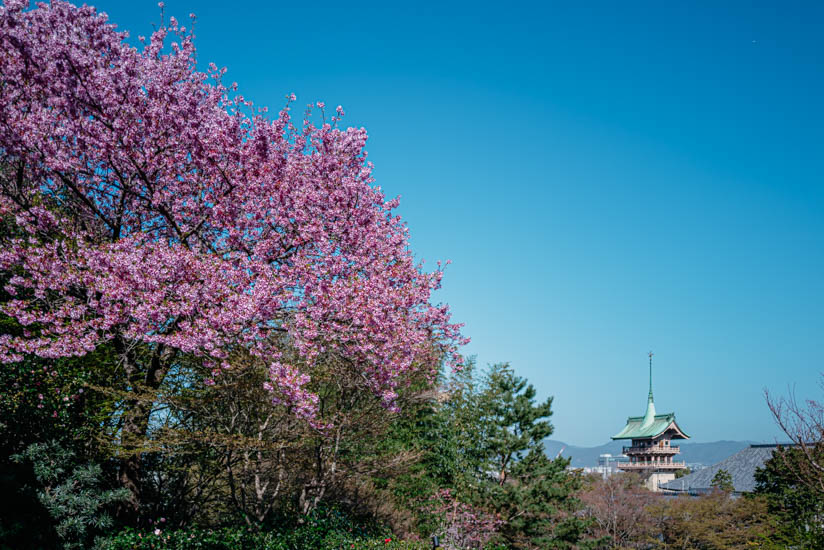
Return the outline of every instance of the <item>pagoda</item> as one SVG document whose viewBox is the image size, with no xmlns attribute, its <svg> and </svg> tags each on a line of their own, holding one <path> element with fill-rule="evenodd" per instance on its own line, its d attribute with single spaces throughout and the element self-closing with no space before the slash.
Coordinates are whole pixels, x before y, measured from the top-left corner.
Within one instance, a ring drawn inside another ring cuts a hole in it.
<svg viewBox="0 0 824 550">
<path fill-rule="evenodd" d="M 680 452 L 680 448 L 671 444 L 672 439 L 689 439 L 688 435 L 682 431 L 676 422 L 674 413 L 656 414 L 653 397 L 652 384 L 652 352 L 649 352 L 649 392 L 646 413 L 642 416 L 628 418 L 626 426 L 619 433 L 612 437 L 613 440 L 632 440 L 631 446 L 623 448 L 623 453 L 629 458 L 628 462 L 618 464 L 619 470 L 639 472 L 644 478 L 646 487 L 652 491 L 659 491 L 659 485 L 675 479 L 675 471 L 686 468 L 686 463 L 672 460 Z"/>
</svg>

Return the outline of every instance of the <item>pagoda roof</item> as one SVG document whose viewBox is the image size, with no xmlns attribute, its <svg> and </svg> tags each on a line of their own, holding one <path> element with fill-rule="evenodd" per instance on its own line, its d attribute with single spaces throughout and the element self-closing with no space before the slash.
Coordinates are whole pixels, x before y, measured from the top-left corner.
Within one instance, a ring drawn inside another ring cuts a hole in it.
<svg viewBox="0 0 824 550">
<path fill-rule="evenodd" d="M 668 413 L 664 414 L 648 416 L 628 417 L 626 426 L 617 434 L 610 438 L 614 440 L 623 439 L 637 439 L 654 438 L 661 435 L 670 429 L 672 429 L 676 432 L 672 439 L 687 439 L 690 437 L 680 429 L 676 422 L 674 413 Z"/>
<path fill-rule="evenodd" d="M 690 437 L 675 423 L 675 413 L 669 413 L 658 415 L 655 409 L 652 386 L 652 351 L 649 354 L 650 361 L 649 366 L 649 389 L 646 413 L 642 416 L 628 418 L 627 423 L 623 430 L 611 438 L 612 440 L 623 439 L 639 439 L 654 438 L 659 436 L 671 429 L 675 432 L 672 439 L 687 439 Z"/>
</svg>

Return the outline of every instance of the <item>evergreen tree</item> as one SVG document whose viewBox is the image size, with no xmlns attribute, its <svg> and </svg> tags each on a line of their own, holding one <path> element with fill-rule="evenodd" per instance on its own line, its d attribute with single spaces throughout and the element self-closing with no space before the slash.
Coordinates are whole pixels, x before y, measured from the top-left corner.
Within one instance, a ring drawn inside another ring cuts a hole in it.
<svg viewBox="0 0 824 550">
<path fill-rule="evenodd" d="M 713 477 L 711 481 L 711 486 L 714 488 L 729 494 L 734 490 L 734 486 L 731 474 L 726 469 L 719 469 Z"/>
<path fill-rule="evenodd" d="M 791 466 L 791 461 L 805 459 L 797 449 L 780 449 L 755 473 L 756 493 L 766 496 L 769 513 L 776 519 L 777 529 L 776 539 L 782 546 L 810 550 L 824 550 L 824 503 L 812 488 L 799 480 Z"/>
<path fill-rule="evenodd" d="M 554 432 L 550 421 L 552 396 L 541 402 L 536 401 L 536 389 L 523 378 L 516 375 L 509 364 L 497 364 L 490 368 L 479 398 L 480 425 L 485 426 L 487 438 L 482 443 L 486 469 L 491 478 L 485 495 L 489 505 L 503 521 L 502 531 L 507 543 L 516 548 L 575 548 L 585 529 L 585 523 L 574 514 L 579 504 L 574 494 L 581 486 L 580 476 L 566 470 L 570 462 L 566 459 L 550 460 L 546 455 L 542 441 Z"/>
<path fill-rule="evenodd" d="M 466 444 L 464 455 L 467 462 L 465 470 L 474 474 L 468 484 L 473 503 L 493 513 L 502 521 L 500 531 L 505 542 L 513 548 L 576 548 L 581 542 L 587 523 L 575 514 L 580 505 L 574 493 L 581 487 L 580 475 L 567 471 L 569 461 L 565 459 L 548 459 L 542 441 L 554 431 L 550 422 L 552 397 L 538 403 L 536 389 L 523 378 L 516 375 L 509 364 L 492 365 L 478 388 L 471 372 L 465 373 L 459 392 L 451 397 L 458 402 L 452 405 L 463 425 L 472 427 L 471 431 L 464 432 L 461 438 Z"/>
<path fill-rule="evenodd" d="M 111 489 L 106 487 L 101 466 L 94 463 L 78 463 L 74 452 L 53 441 L 48 443 L 37 443 L 30 445 L 15 460 L 31 462 L 37 480 L 41 487 L 37 492 L 38 498 L 53 520 L 56 532 L 60 541 L 60 547 L 65 550 L 73 550 L 91 547 L 97 536 L 113 526 L 114 520 L 109 512 L 113 505 L 124 501 L 129 497 L 126 488 Z"/>
</svg>

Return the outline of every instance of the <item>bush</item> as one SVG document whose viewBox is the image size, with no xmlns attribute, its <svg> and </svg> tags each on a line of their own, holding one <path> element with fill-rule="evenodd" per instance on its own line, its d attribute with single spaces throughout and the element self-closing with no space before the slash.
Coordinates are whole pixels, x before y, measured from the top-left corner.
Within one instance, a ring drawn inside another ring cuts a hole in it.
<svg viewBox="0 0 824 550">
<path fill-rule="evenodd" d="M 366 518 L 357 517 L 337 507 L 322 507 L 303 517 L 288 515 L 276 518 L 267 531 L 248 527 L 230 526 L 214 529 L 197 528 L 179 529 L 164 529 L 165 522 L 156 523 L 157 529 L 147 531 L 130 529 L 121 532 L 103 543 L 102 550 L 293 550 L 371 549 L 375 548 L 421 550 L 430 546 L 426 544 L 396 541 L 394 536 L 383 526 Z"/>
<path fill-rule="evenodd" d="M 353 537 L 339 531 L 318 535 L 320 531 L 310 526 L 303 526 L 291 532 L 258 532 L 245 528 L 162 530 L 145 532 L 134 530 L 126 530 L 102 544 L 102 550 L 307 550 L 346 550 L 375 549 L 394 550 L 398 549 L 411 550 L 424 550 L 429 548 L 429 544 L 421 542 L 396 541 L 390 537 Z"/>
<path fill-rule="evenodd" d="M 28 461 L 32 464 L 35 476 L 41 487 L 37 492 L 38 499 L 48 512 L 52 519 L 63 550 L 88 548 L 97 534 L 104 532 L 113 526 L 114 521 L 108 510 L 128 497 L 128 491 L 122 488 L 110 489 L 105 486 L 101 466 L 94 463 L 78 464 L 74 452 L 53 441 L 46 443 L 36 443 L 28 446 L 24 452 L 12 458 L 18 461 Z"/>
</svg>

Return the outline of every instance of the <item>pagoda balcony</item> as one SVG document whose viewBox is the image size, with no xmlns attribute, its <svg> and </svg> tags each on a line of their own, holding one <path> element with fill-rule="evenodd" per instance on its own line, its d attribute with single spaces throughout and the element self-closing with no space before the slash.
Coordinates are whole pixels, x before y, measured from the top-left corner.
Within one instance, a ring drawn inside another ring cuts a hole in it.
<svg viewBox="0 0 824 550">
<path fill-rule="evenodd" d="M 629 447 L 623 447 L 623 454 L 629 455 L 636 454 L 644 454 L 667 455 L 677 454 L 680 453 L 680 447 L 678 446 L 661 447 L 657 446 L 631 446 Z"/>
<path fill-rule="evenodd" d="M 686 468 L 686 462 L 641 462 L 633 463 L 618 463 L 617 465 L 618 469 L 626 471 L 657 470 L 678 470 Z"/>
</svg>

